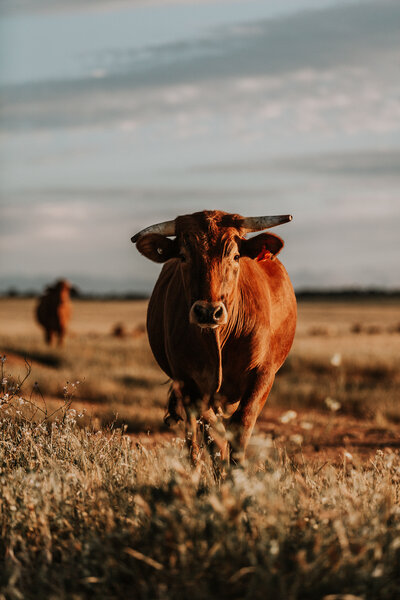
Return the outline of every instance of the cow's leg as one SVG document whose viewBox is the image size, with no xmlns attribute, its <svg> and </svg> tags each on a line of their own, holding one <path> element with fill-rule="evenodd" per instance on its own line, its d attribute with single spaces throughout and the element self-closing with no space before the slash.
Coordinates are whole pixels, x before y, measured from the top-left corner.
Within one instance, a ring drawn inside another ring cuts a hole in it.
<svg viewBox="0 0 400 600">
<path fill-rule="evenodd" d="M 238 409 L 233 415 L 230 422 L 230 430 L 232 435 L 231 442 L 231 456 L 234 463 L 244 463 L 246 450 L 256 422 L 258 417 L 264 406 L 274 381 L 275 375 L 267 374 L 257 376 L 253 386 L 247 395 L 241 402 Z"/>
<path fill-rule="evenodd" d="M 191 458 L 193 463 L 197 465 L 201 450 L 201 434 L 200 429 L 203 429 L 204 435 L 204 440 L 209 449 L 216 474 L 221 472 L 221 463 L 229 460 L 229 449 L 226 437 L 226 431 L 222 422 L 217 416 L 211 407 L 206 410 L 200 411 L 200 406 L 193 404 L 186 408 L 187 416 L 187 439 Z M 199 428 L 199 424 L 204 426 Z"/>
<path fill-rule="evenodd" d="M 182 402 L 186 415 L 186 442 L 188 446 L 191 460 L 193 464 L 197 464 L 201 452 L 199 436 L 199 419 L 202 413 L 203 402 L 200 398 L 200 394 L 197 388 L 194 384 L 185 384 L 182 382 L 174 381 L 171 387 L 170 392 L 167 413 L 164 419 L 167 423 L 171 417 L 177 420 L 181 419 L 177 412 L 177 405 Z"/>
<path fill-rule="evenodd" d="M 171 420 L 176 422 L 183 421 L 182 416 L 178 412 L 178 407 L 183 404 L 183 400 L 181 387 L 178 383 L 174 381 L 171 385 L 169 392 L 168 400 L 167 409 L 166 413 L 164 417 L 164 422 L 169 428 Z"/>
<path fill-rule="evenodd" d="M 53 331 L 49 329 L 46 329 L 45 334 L 45 342 L 50 346 L 52 345 L 53 335 Z"/>
<path fill-rule="evenodd" d="M 223 471 L 223 463 L 229 463 L 229 448 L 226 436 L 226 430 L 222 422 L 222 418 L 217 416 L 212 408 L 210 408 L 202 414 L 202 416 L 205 422 L 204 429 L 205 440 L 208 447 L 209 447 L 215 473 L 218 477 Z"/>
<path fill-rule="evenodd" d="M 201 449 L 200 449 L 198 425 L 198 413 L 194 410 L 189 410 L 187 416 L 187 441 L 191 460 L 194 465 L 197 465 L 200 457 Z"/>
</svg>

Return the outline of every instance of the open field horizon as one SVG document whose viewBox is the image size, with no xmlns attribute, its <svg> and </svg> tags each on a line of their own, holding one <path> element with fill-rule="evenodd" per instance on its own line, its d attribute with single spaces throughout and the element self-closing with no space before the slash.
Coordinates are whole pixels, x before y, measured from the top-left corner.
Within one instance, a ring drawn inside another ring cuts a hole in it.
<svg viewBox="0 0 400 600">
<path fill-rule="evenodd" d="M 163 423 L 167 392 L 166 378 L 154 362 L 143 327 L 147 302 L 95 302 L 74 300 L 70 331 L 63 348 L 47 348 L 33 317 L 35 300 L 0 299 L 0 354 L 7 357 L 3 365 L 2 397 L 26 372 L 26 357 L 32 372 L 19 393 L 15 409 L 0 405 L 0 483 L 1 487 L 0 592 L 6 600 L 40 598 L 137 598 L 141 600 L 265 599 L 266 595 L 277 600 L 393 600 L 400 595 L 400 405 L 399 400 L 400 302 L 300 302 L 297 333 L 291 354 L 278 376 L 249 447 L 245 468 L 230 467 L 223 478 L 215 477 L 205 448 L 197 468 L 190 465 L 182 427 L 167 429 Z M 49 412 L 59 409 L 51 421 L 32 418 L 32 402 Z M 118 323 L 123 337 L 112 335 Z"/>
<path fill-rule="evenodd" d="M 400 446 L 400 376 L 398 359 L 400 355 L 400 301 L 381 302 L 300 302 L 296 337 L 289 357 L 277 376 L 271 393 L 257 424 L 258 431 L 283 441 L 298 440 L 303 450 L 344 447 L 373 448 L 375 443 Z M 145 317 L 147 301 L 73 301 L 73 316 L 64 348 L 49 348 L 44 344 L 42 332 L 34 318 L 35 299 L 0 299 L 0 354 L 7 354 L 6 369 L 16 377 L 24 377 L 26 357 L 30 363 L 32 372 L 26 385 L 40 401 L 40 393 L 51 408 L 63 400 L 65 382 L 79 382 L 74 391 L 73 407 L 86 412 L 82 422 L 100 428 L 109 424 L 126 425 L 130 434 L 144 437 L 147 444 L 152 440 L 185 435 L 181 425 L 168 430 L 163 421 L 167 402 L 168 379 L 155 362 L 150 349 L 145 331 Z M 113 333 L 120 326 L 120 337 Z"/>
</svg>

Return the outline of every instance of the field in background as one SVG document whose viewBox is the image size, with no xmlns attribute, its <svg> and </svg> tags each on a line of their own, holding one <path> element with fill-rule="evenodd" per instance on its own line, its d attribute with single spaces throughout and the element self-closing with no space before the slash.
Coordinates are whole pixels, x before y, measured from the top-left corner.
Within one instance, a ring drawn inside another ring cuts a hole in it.
<svg viewBox="0 0 400 600">
<path fill-rule="evenodd" d="M 235 599 L 320 600 L 391 600 L 400 596 L 400 406 L 399 398 L 400 304 L 393 302 L 358 303 L 306 302 L 299 306 L 299 324 L 292 354 L 278 376 L 271 397 L 257 425 L 257 434 L 252 438 L 246 467 L 228 469 L 224 478 L 215 478 L 207 453 L 195 469 L 189 464 L 182 429 L 167 430 L 163 423 L 167 391 L 166 378 L 154 362 L 143 330 L 146 302 L 74 302 L 74 316 L 64 349 L 47 349 L 33 320 L 33 301 L 0 299 L 0 354 L 5 355 L 0 424 L 0 597 L 9 600 L 44 598 L 136 598 L 140 600 Z M 56 422 L 25 421 L 19 410 L 30 410 L 30 405 L 16 402 L 16 410 L 8 412 L 6 393 L 26 373 L 25 356 L 31 364 L 31 373 L 23 388 L 23 397 L 51 410 L 61 406 L 66 392 L 74 392 L 72 408 L 87 410 L 83 418 L 72 410 L 61 411 Z M 114 427 L 126 422 L 128 435 Z M 112 334 L 119 322 L 120 337 Z"/>
<path fill-rule="evenodd" d="M 300 303 L 297 333 L 291 355 L 278 375 L 269 400 L 258 423 L 258 431 L 284 441 L 301 441 L 304 452 L 351 445 L 360 448 L 400 444 L 400 301 L 385 301 L 346 302 L 312 301 Z M 25 370 L 24 357 L 32 364 L 32 373 L 24 389 L 39 402 L 41 393 L 51 409 L 63 398 L 65 382 L 79 382 L 74 395 L 74 408 L 87 410 L 82 422 L 98 427 L 114 422 L 118 425 L 126 423 L 131 434 L 147 434 L 147 442 L 153 440 L 152 435 L 163 436 L 183 435 L 182 427 L 168 431 L 163 422 L 168 386 L 167 379 L 153 360 L 144 329 L 146 308 L 146 301 L 73 301 L 73 320 L 64 347 L 50 349 L 44 344 L 42 334 L 33 317 L 35 301 L 23 299 L 0 299 L 0 353 L 7 355 L 6 370 L 15 377 L 22 377 Z M 112 335 L 117 324 L 123 329 L 120 336 Z"/>
</svg>

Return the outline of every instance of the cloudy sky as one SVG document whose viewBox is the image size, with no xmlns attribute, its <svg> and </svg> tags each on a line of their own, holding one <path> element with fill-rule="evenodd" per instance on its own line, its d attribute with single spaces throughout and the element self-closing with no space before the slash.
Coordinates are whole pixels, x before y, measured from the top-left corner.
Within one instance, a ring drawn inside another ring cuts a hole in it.
<svg viewBox="0 0 400 600">
<path fill-rule="evenodd" d="M 58 276 L 67 276 L 86 291 L 150 291 L 159 269 L 140 256 L 130 242 L 130 236 L 145 225 L 197 210 L 217 208 L 246 215 L 292 213 L 295 221 L 276 230 L 287 242 L 282 256 L 297 289 L 311 287 L 375 286 L 400 287 L 400 2 L 394 0 L 237 0 L 212 1 L 0 0 L 0 291 L 15 285 L 21 289 L 37 287 Z"/>
</svg>

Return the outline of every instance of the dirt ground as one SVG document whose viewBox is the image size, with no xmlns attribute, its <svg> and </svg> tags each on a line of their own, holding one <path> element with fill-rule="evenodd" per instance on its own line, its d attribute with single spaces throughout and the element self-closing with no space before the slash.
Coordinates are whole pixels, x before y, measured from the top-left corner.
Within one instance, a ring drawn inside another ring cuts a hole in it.
<svg viewBox="0 0 400 600">
<path fill-rule="evenodd" d="M 330 464 L 338 467 L 350 464 L 371 463 L 378 450 L 389 454 L 400 451 L 400 424 L 392 424 L 379 427 L 374 420 L 353 418 L 346 415 L 331 415 L 315 410 L 297 410 L 295 418 L 289 413 L 290 422 L 285 422 L 289 412 L 267 406 L 258 422 L 254 435 L 269 440 L 272 446 L 285 451 L 290 459 L 301 464 L 305 459 L 313 467 L 318 468 L 325 464 Z M 168 431 L 149 434 L 130 434 L 133 443 L 138 443 L 148 448 L 152 448 L 156 445 L 170 442 L 174 438 L 184 438 L 184 432 L 183 427 L 176 427 Z M 250 443 L 249 454 L 253 455 L 257 450 Z"/>
</svg>

